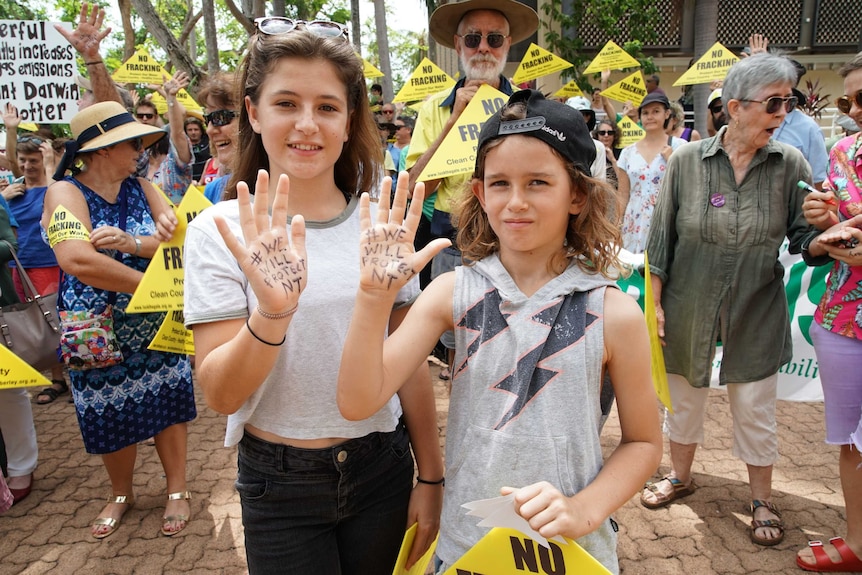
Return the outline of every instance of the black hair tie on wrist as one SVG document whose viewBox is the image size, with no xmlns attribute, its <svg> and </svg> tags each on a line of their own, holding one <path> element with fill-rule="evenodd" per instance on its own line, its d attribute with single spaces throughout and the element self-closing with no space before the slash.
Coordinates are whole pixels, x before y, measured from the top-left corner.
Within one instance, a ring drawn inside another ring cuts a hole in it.
<svg viewBox="0 0 862 575">
<path fill-rule="evenodd" d="M 445 486 L 445 477 L 444 477 L 439 480 L 435 481 L 431 481 L 420 478 L 422 477 L 417 477 L 416 479 L 417 483 L 419 483 L 429 485 L 438 485 Z"/>
</svg>

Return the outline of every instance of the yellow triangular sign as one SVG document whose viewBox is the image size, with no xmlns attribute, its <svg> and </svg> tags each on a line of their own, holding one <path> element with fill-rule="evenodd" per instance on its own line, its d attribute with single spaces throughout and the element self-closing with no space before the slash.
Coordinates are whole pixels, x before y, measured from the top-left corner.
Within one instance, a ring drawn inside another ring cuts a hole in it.
<svg viewBox="0 0 862 575">
<path fill-rule="evenodd" d="M 170 80 L 172 76 L 162 67 L 162 65 L 151 57 L 147 51 L 143 49 L 139 49 L 112 74 L 112 79 L 117 82 L 143 84 L 147 83 L 162 84 L 163 80 L 163 76 Z"/>
<path fill-rule="evenodd" d="M 739 60 L 738 56 L 717 41 L 711 48 L 684 73 L 674 82 L 673 86 L 680 86 L 709 83 L 715 80 L 723 79 L 727 74 L 731 66 Z"/>
<path fill-rule="evenodd" d="M 583 92 L 577 84 L 575 80 L 571 80 L 565 85 L 552 95 L 553 97 L 564 98 L 569 98 L 577 96 L 584 96 Z"/>
<path fill-rule="evenodd" d="M 479 133 L 484 122 L 504 105 L 508 99 L 507 95 L 485 84 L 480 87 L 445 138 L 420 175 L 417 180 L 422 181 L 434 180 L 460 174 L 473 172 L 475 165 L 475 157 Z"/>
<path fill-rule="evenodd" d="M 148 349 L 158 351 L 171 353 L 192 355 L 195 353 L 194 346 L 193 332 L 184 326 L 184 317 L 182 311 L 177 310 L 167 313 L 156 335 L 148 346 Z"/>
<path fill-rule="evenodd" d="M 617 124 L 621 131 L 618 147 L 622 148 L 635 143 L 642 139 L 645 135 L 645 131 L 636 123 L 627 116 L 623 116 L 621 120 Z"/>
<path fill-rule="evenodd" d="M 51 217 L 46 232 L 48 239 L 49 245 L 52 249 L 60 242 L 73 239 L 78 240 L 89 241 L 89 233 L 84 224 L 62 205 L 58 205 Z"/>
<path fill-rule="evenodd" d="M 514 83 L 518 84 L 556 72 L 573 66 L 574 65 L 558 56 L 539 46 L 534 43 L 531 43 L 512 79 Z"/>
<path fill-rule="evenodd" d="M 651 370 L 654 387 L 658 398 L 672 415 L 673 411 L 661 341 L 658 334 L 656 309 L 652 291 L 648 258 L 645 251 L 644 256 L 644 280 L 645 284 L 644 297 L 644 312 L 649 335 L 651 352 Z"/>
<path fill-rule="evenodd" d="M 615 84 L 602 91 L 602 95 L 614 100 L 624 103 L 629 101 L 638 107 L 647 93 L 643 76 L 640 69 Z"/>
<path fill-rule="evenodd" d="M 606 70 L 617 70 L 635 67 L 640 67 L 640 63 L 623 49 L 613 41 L 608 41 L 596 57 L 587 67 L 582 74 L 597 73 Z"/>
<path fill-rule="evenodd" d="M 358 54 L 357 53 L 357 57 L 363 62 L 363 73 L 366 78 L 370 78 L 383 77 L 384 73 L 377 68 Z"/>
<path fill-rule="evenodd" d="M 407 103 L 420 101 L 431 95 L 455 85 L 455 81 L 442 70 L 426 57 L 413 72 L 397 95 L 393 98 L 393 102 L 403 102 Z"/>
<path fill-rule="evenodd" d="M 187 112 L 192 111 L 203 112 L 202 108 L 191 96 L 185 89 L 181 89 L 177 94 L 177 101 L 183 105 Z M 167 113 L 168 109 L 166 100 L 157 92 L 153 92 L 151 99 L 159 114 L 163 115 Z"/>
<path fill-rule="evenodd" d="M 26 122 L 22 122 L 17 126 L 21 129 L 26 131 L 35 132 L 38 130 L 38 125 L 35 123 Z"/>
<path fill-rule="evenodd" d="M 52 383 L 40 373 L 12 352 L 4 345 L 0 345 L 0 389 L 6 389 L 39 386 L 48 386 Z"/>
<path fill-rule="evenodd" d="M 548 540 L 548 548 L 527 537 L 518 530 L 497 527 L 493 529 L 448 569 L 443 575 L 462 575 L 466 574 L 521 575 L 525 573 L 570 573 L 580 575 L 609 575 L 610 571 L 589 554 L 575 542 L 569 539 L 565 545 Z"/>
<path fill-rule="evenodd" d="M 198 190 L 195 186 L 190 186 L 177 209 L 178 224 L 171 240 L 160 244 L 131 299 L 126 311 L 130 313 L 144 313 L 160 311 L 171 311 L 183 309 L 184 282 L 183 247 L 187 225 L 200 211 L 212 205 Z"/>
<path fill-rule="evenodd" d="M 393 571 L 393 575 L 424 575 L 427 567 L 436 548 L 437 542 L 439 537 L 435 537 L 428 550 L 416 562 L 410 569 L 406 569 L 406 562 L 413 545 L 417 529 L 417 523 L 409 528 L 405 534 L 399 554 Z"/>
</svg>

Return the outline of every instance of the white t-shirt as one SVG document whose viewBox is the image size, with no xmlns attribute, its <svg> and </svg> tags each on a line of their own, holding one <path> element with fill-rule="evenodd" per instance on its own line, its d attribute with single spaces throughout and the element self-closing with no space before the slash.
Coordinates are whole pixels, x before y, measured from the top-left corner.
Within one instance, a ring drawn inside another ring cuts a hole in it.
<svg viewBox="0 0 862 575">
<path fill-rule="evenodd" d="M 336 387 L 342 349 L 352 314 L 358 287 L 360 229 L 358 199 L 354 196 L 340 215 L 329 221 L 307 221 L 308 281 L 286 335 L 286 341 L 270 374 L 238 411 L 228 417 L 225 446 L 238 444 L 246 424 L 283 437 L 301 439 L 332 437 L 357 438 L 373 432 L 392 432 L 402 411 L 396 394 L 376 415 L 361 421 L 348 421 L 341 416 L 336 403 Z M 184 318 L 187 326 L 209 322 L 248 317 L 257 304 L 257 300 L 237 262 L 226 246 L 214 223 L 213 215 L 223 216 L 239 241 L 243 243 L 237 200 L 221 202 L 203 211 L 190 223 L 186 235 L 184 253 L 185 278 L 184 291 Z M 396 308 L 411 303 L 419 294 L 418 279 L 413 278 L 398 294 Z M 377 206 L 371 204 L 373 220 Z"/>
</svg>

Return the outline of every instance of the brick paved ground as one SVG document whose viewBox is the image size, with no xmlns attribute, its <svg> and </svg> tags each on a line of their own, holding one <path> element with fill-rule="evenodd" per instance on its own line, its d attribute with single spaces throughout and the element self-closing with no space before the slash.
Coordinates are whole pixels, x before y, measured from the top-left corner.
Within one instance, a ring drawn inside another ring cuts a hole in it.
<svg viewBox="0 0 862 575">
<path fill-rule="evenodd" d="M 41 456 L 32 495 L 0 518 L 0 574 L 82 574 L 86 575 L 184 573 L 207 575 L 245 573 L 239 499 L 232 485 L 235 477 L 235 450 L 223 448 L 224 418 L 205 407 L 199 394 L 199 418 L 189 426 L 189 468 L 192 520 L 182 536 L 167 539 L 158 533 L 164 508 L 164 481 L 153 445 L 140 445 L 135 478 L 136 507 L 127 513 L 119 530 L 104 541 L 93 540 L 88 528 L 109 494 L 107 477 L 98 457 L 85 454 L 72 407 L 62 398 L 46 406 L 33 405 Z M 844 532 L 844 510 L 837 473 L 837 449 L 823 444 L 822 406 L 818 404 L 779 402 L 781 460 L 775 470 L 775 501 L 783 510 L 788 529 L 785 541 L 774 548 L 761 548 L 749 543 L 745 505 L 748 496 L 744 466 L 730 455 L 730 423 L 725 394 L 714 390 L 708 414 L 706 444 L 698 453 L 693 470 L 699 490 L 680 504 L 656 511 L 647 511 L 634 498 L 615 515 L 621 527 L 619 553 L 624 574 L 699 574 L 800 573 L 794 562 L 795 551 L 809 539 L 826 538 Z M 448 403 L 442 381 L 435 384 L 442 438 Z M 613 416 L 605 428 L 603 444 L 608 452 L 619 439 L 619 428 Z M 666 453 L 660 472 L 668 471 L 668 457 Z"/>
</svg>

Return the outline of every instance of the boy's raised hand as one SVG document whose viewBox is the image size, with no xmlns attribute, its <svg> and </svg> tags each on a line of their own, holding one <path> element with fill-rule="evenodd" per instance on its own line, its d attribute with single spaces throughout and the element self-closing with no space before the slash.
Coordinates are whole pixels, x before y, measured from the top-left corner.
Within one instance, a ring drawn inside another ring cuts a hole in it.
<svg viewBox="0 0 862 575">
<path fill-rule="evenodd" d="M 422 215 L 421 210 L 424 197 L 424 183 L 418 183 L 414 188 L 411 205 L 407 208 L 409 177 L 408 172 L 401 172 L 398 177 L 395 197 L 390 210 L 389 192 L 392 180 L 388 177 L 383 179 L 381 196 L 379 201 L 376 222 L 371 221 L 369 198 L 367 193 L 363 194 L 360 201 L 360 220 L 361 224 L 360 247 L 360 286 L 362 290 L 396 293 L 415 274 L 419 272 L 441 250 L 452 243 L 447 239 L 438 239 L 431 242 L 417 253 L 414 249 L 413 240 Z"/>
<path fill-rule="evenodd" d="M 305 222 L 301 215 L 294 216 L 291 222 L 291 232 L 289 241 L 287 231 L 289 179 L 285 174 L 280 176 L 270 219 L 268 198 L 269 176 L 265 170 L 259 170 L 256 184 L 255 202 L 251 205 L 249 189 L 245 182 L 238 182 L 237 189 L 240 219 L 245 245 L 238 241 L 224 219 L 216 216 L 215 223 L 227 246 L 237 260 L 256 296 L 261 309 L 272 314 L 279 314 L 295 308 L 307 281 L 307 257 L 305 245 Z"/>
</svg>

